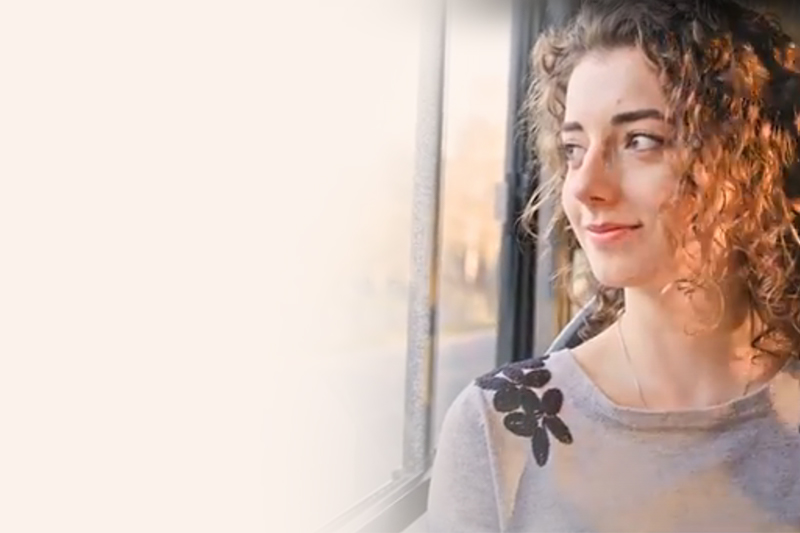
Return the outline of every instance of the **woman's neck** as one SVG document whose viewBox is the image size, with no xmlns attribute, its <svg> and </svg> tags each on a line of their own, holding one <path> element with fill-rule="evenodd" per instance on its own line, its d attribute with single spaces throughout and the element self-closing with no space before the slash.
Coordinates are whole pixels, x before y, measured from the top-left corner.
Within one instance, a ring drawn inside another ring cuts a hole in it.
<svg viewBox="0 0 800 533">
<path fill-rule="evenodd" d="M 704 299 L 702 294 L 695 292 L 691 299 L 679 291 L 673 289 L 664 294 L 638 289 L 625 289 L 625 313 L 619 325 L 623 343 L 620 349 L 626 350 L 630 361 L 630 370 L 641 385 L 648 407 L 660 409 L 676 409 L 695 408 L 718 404 L 743 395 L 761 373 L 760 366 L 753 364 L 752 340 L 755 325 L 748 307 L 744 306 L 741 299 L 728 297 L 723 308 L 714 302 L 713 295 Z"/>
</svg>

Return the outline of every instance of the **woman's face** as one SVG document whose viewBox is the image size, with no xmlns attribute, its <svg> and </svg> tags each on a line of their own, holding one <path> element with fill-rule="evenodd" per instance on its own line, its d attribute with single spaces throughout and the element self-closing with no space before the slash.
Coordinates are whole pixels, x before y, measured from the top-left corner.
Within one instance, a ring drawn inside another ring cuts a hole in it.
<svg viewBox="0 0 800 533">
<path fill-rule="evenodd" d="M 575 68 L 568 85 L 565 114 L 561 135 L 568 166 L 562 192 L 562 204 L 572 228 L 598 281 L 607 287 L 640 287 L 661 288 L 676 277 L 676 266 L 658 210 L 671 195 L 677 183 L 677 174 L 667 158 L 669 130 L 664 118 L 666 103 L 657 75 L 641 51 L 635 48 L 621 48 L 610 51 L 594 52 L 583 58 Z"/>
</svg>

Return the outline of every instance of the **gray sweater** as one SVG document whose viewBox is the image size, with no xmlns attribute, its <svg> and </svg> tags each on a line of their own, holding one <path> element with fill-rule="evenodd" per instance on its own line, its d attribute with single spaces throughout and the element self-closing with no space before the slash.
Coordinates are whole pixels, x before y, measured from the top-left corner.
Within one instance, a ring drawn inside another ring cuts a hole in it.
<svg viewBox="0 0 800 533">
<path fill-rule="evenodd" d="M 571 532 L 800 532 L 800 361 L 793 357 L 770 382 L 735 401 L 705 409 L 674 412 L 645 411 L 616 405 L 596 387 L 567 349 L 543 358 L 508 365 L 483 376 L 463 390 L 448 411 L 439 438 L 429 494 L 428 525 L 430 532 Z"/>
</svg>

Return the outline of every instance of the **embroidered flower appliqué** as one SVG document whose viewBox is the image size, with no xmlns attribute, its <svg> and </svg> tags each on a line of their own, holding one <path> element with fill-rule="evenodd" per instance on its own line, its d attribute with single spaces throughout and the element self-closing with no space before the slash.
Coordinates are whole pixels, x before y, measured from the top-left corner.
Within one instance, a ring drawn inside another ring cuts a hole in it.
<svg viewBox="0 0 800 533">
<path fill-rule="evenodd" d="M 557 388 L 546 389 L 540 396 L 535 389 L 543 389 L 553 377 L 545 365 L 548 355 L 538 359 L 532 359 L 502 367 L 477 379 L 476 383 L 481 389 L 494 391 L 493 406 L 499 413 L 507 413 L 503 420 L 504 426 L 513 433 L 519 436 L 531 439 L 533 455 L 538 466 L 544 466 L 548 460 L 550 448 L 549 433 L 563 444 L 571 444 L 573 440 L 570 430 L 558 415 L 563 404 L 563 392 Z"/>
</svg>

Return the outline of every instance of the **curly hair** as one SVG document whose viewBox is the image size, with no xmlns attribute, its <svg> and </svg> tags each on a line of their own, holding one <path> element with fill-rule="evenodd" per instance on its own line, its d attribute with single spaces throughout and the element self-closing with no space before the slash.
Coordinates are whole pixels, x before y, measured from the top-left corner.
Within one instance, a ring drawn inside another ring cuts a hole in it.
<svg viewBox="0 0 800 533">
<path fill-rule="evenodd" d="M 779 356 L 790 356 L 800 343 L 800 225 L 796 211 L 800 198 L 800 166 L 797 159 L 800 136 L 800 73 L 796 64 L 797 46 L 773 18 L 731 0 L 586 0 L 576 17 L 564 27 L 547 29 L 537 41 L 531 56 L 533 78 L 524 110 L 529 142 L 543 178 L 521 217 L 523 227 L 534 232 L 537 212 L 543 203 L 552 200 L 556 212 L 547 233 L 560 242 L 573 247 L 576 243 L 558 199 L 567 167 L 560 144 L 559 130 L 564 119 L 566 87 L 573 68 L 590 51 L 637 46 L 658 70 L 668 109 L 666 120 L 671 126 L 678 182 L 675 196 L 662 208 L 676 223 L 668 227 L 668 236 L 675 249 L 687 250 L 689 238 L 699 244 L 701 261 L 681 286 L 708 287 L 720 279 L 719 265 L 735 265 L 721 274 L 741 280 L 752 309 L 765 326 L 753 341 L 753 349 Z M 601 286 L 590 274 L 591 294 L 597 304 L 581 335 L 585 340 L 608 326 L 624 307 L 622 289 Z M 562 284 L 572 272 L 561 272 Z"/>
</svg>

